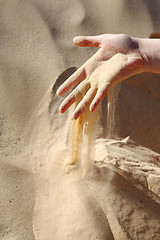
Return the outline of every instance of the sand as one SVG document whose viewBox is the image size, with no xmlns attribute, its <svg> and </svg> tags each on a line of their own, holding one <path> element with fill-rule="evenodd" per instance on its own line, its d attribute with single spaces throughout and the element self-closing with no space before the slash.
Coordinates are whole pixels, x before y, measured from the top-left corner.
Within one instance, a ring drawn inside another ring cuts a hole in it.
<svg viewBox="0 0 160 240">
<path fill-rule="evenodd" d="M 55 93 L 59 86 L 79 67 L 96 52 L 96 48 L 82 48 L 74 46 L 72 40 L 76 35 L 94 35 L 104 33 L 126 33 L 135 37 L 147 37 L 154 32 L 159 32 L 160 18 L 159 10 L 160 6 L 159 1 L 118 1 L 102 0 L 100 4 L 94 0 L 83 1 L 33 0 L 0 0 L 0 56 L 1 70 L 0 86 L 1 90 L 0 99 L 0 124 L 1 140 L 0 181 L 1 185 L 0 218 L 0 240 L 59 240 L 63 239 L 72 240 L 86 240 L 91 239 L 106 240 L 137 239 L 160 240 L 160 120 L 160 78 L 158 74 L 145 73 L 130 78 L 115 86 L 109 94 L 103 101 L 99 109 L 99 118 L 97 130 L 97 139 L 94 146 L 94 153 L 92 168 L 83 178 L 78 168 L 68 168 L 68 163 L 70 159 L 70 146 L 73 106 L 63 115 L 59 113 L 59 107 L 66 96 L 58 98 Z"/>
</svg>

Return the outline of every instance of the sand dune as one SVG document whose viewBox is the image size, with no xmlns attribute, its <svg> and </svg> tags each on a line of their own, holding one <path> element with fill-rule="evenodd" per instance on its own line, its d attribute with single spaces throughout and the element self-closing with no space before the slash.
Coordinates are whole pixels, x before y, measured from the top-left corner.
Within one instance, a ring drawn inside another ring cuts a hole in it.
<svg viewBox="0 0 160 240">
<path fill-rule="evenodd" d="M 66 168 L 70 154 L 70 137 L 72 122 L 71 118 L 73 107 L 63 115 L 59 115 L 58 108 L 63 99 L 57 97 L 55 93 L 59 85 L 82 64 L 95 53 L 96 49 L 79 48 L 73 45 L 72 38 L 77 35 L 94 35 L 104 33 L 125 33 L 137 37 L 147 37 L 153 32 L 159 32 L 160 18 L 159 10 L 160 6 L 159 1 L 118 1 L 103 0 L 99 2 L 94 0 L 59 1 L 43 0 L 0 0 L 0 67 L 1 74 L 0 85 L 1 89 L 0 100 L 0 122 L 1 144 L 0 179 L 1 183 L 0 220 L 0 239 L 7 240 L 52 240 L 67 239 L 71 240 L 106 239 L 126 239 L 160 240 L 160 182 L 159 178 L 160 156 L 160 78 L 158 74 L 145 73 L 133 77 L 116 86 L 110 96 L 111 106 L 109 114 L 107 107 L 107 96 L 103 101 L 100 108 L 100 115 L 97 140 L 95 146 L 95 155 L 92 168 L 89 174 L 83 178 L 77 168 Z M 122 141 L 126 136 L 130 138 Z M 64 69 L 68 69 L 61 75 Z"/>
</svg>

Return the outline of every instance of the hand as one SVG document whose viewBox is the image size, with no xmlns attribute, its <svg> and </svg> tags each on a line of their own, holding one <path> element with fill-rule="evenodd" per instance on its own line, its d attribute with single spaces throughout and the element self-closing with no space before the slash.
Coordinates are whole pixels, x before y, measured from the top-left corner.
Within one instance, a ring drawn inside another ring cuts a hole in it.
<svg viewBox="0 0 160 240">
<path fill-rule="evenodd" d="M 137 39 L 131 37 L 124 34 L 104 34 L 104 35 L 85 37 L 78 37 L 74 38 L 74 44 L 83 47 L 99 47 L 100 49 L 82 66 L 72 75 L 63 83 L 57 91 L 57 95 L 60 96 L 62 95 L 75 85 L 79 84 L 68 96 L 61 105 L 59 109 L 62 114 L 79 98 L 80 94 L 84 94 L 84 96 L 77 106 L 73 114 L 73 118 L 77 119 L 84 109 L 89 102 L 90 106 L 90 111 L 94 111 L 94 110 L 107 93 L 109 88 L 113 86 L 114 84 L 123 80 L 135 74 L 145 71 L 145 61 L 141 54 L 138 43 Z"/>
</svg>

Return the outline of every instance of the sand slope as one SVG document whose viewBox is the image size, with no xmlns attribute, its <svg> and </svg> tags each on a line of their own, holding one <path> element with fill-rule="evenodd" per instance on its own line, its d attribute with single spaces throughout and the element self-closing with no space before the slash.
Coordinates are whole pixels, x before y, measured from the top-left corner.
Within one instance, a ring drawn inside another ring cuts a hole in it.
<svg viewBox="0 0 160 240">
<path fill-rule="evenodd" d="M 101 4 L 94 0 L 85 1 L 31 0 L 13 0 L 0 0 L 0 86 L 1 90 L 0 99 L 0 113 L 1 151 L 0 169 L 1 173 L 0 230 L 0 239 L 7 240 L 66 239 L 160 239 L 159 177 L 160 129 L 160 75 L 142 74 L 125 81 L 121 85 L 117 86 L 112 103 L 111 121 L 107 122 L 107 98 L 102 103 L 99 128 L 99 139 L 96 144 L 95 166 L 92 173 L 83 180 L 77 170 L 65 175 L 65 164 L 69 155 L 69 143 L 72 108 L 64 115 L 58 114 L 58 107 L 62 100 L 54 96 L 57 86 L 51 87 L 61 72 L 67 68 L 74 66 L 78 67 L 92 55 L 97 49 L 84 49 L 73 46 L 72 38 L 77 35 L 94 35 L 102 33 L 125 33 L 138 37 L 148 37 L 151 32 L 158 32 L 160 23 L 159 1 L 118 1 L 101 0 Z M 125 143 L 112 143 L 112 139 L 120 139 L 128 136 L 132 139 Z M 71 68 L 60 79 L 58 84 L 65 79 L 67 74 L 71 74 L 75 69 Z"/>
<path fill-rule="evenodd" d="M 67 164 L 71 156 L 69 135 L 70 136 L 72 109 L 61 117 L 57 117 L 60 99 L 55 94 L 57 88 L 57 84 L 47 92 L 47 93 L 31 121 L 30 126 L 33 131 L 27 130 L 31 133 L 28 147 L 31 151 L 31 158 L 34 169 L 34 174 L 36 182 L 36 201 L 35 205 L 33 223 L 36 239 L 44 239 L 47 232 L 47 239 L 88 239 L 89 236 L 92 239 L 159 239 L 160 235 L 160 219 L 159 215 L 160 209 L 159 205 L 160 201 L 159 182 L 159 168 L 160 154 L 152 151 L 144 147 L 136 145 L 133 141 L 126 139 L 121 141 L 102 138 L 98 138 L 95 148 L 95 153 L 94 166 L 86 177 L 82 177 L 80 169 L 72 168 L 68 171 Z M 103 126 L 100 124 L 99 129 L 100 133 Z M 57 82 L 62 82 L 60 77 Z M 60 128 L 63 134 L 59 134 Z M 66 73 L 72 71 L 70 68 Z"/>
</svg>

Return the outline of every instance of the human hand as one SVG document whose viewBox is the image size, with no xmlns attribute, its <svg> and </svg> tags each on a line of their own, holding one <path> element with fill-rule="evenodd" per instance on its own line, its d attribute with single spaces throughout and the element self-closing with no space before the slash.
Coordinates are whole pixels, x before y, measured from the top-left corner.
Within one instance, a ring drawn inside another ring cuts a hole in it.
<svg viewBox="0 0 160 240">
<path fill-rule="evenodd" d="M 104 34 L 104 35 L 85 37 L 78 37 L 74 38 L 74 44 L 83 47 L 99 47 L 100 49 L 83 65 L 72 75 L 63 83 L 57 91 L 57 95 L 60 96 L 62 95 L 74 86 L 79 84 L 67 97 L 62 103 L 59 109 L 62 114 L 79 98 L 80 94 L 84 94 L 84 96 L 77 106 L 73 114 L 73 118 L 77 119 L 84 109 L 89 102 L 90 106 L 90 111 L 94 111 L 94 110 L 107 93 L 109 88 L 113 86 L 114 84 L 123 80 L 135 74 L 145 71 L 145 61 L 141 54 L 139 47 L 138 41 L 136 39 L 124 34 Z"/>
</svg>

